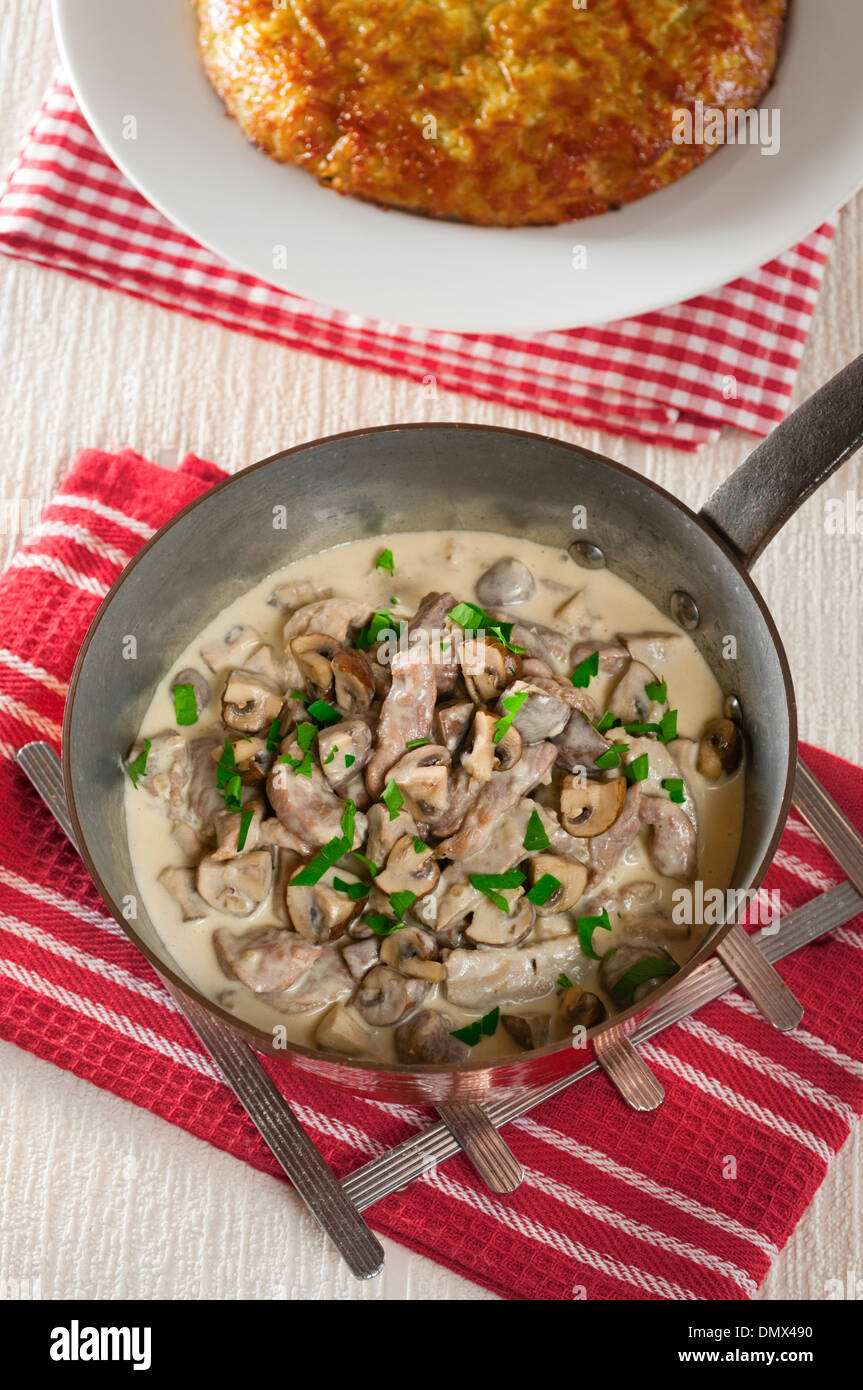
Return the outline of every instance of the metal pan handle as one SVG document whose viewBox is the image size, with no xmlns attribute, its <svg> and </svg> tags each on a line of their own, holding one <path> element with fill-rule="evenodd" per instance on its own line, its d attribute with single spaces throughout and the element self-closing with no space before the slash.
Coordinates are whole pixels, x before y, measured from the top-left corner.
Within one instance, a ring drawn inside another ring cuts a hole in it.
<svg viewBox="0 0 863 1390">
<path fill-rule="evenodd" d="M 707 500 L 699 513 L 749 569 L 769 542 L 809 496 L 851 455 L 863 445 L 863 354 L 838 373 L 790 415 L 770 434 Z"/>
</svg>

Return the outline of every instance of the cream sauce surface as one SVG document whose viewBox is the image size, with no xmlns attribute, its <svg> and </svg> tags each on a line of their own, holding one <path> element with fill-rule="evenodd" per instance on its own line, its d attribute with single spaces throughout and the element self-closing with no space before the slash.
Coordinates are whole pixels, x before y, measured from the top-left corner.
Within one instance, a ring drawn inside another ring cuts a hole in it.
<svg viewBox="0 0 863 1390">
<path fill-rule="evenodd" d="M 154 695 L 141 726 L 140 736 L 151 738 L 176 728 L 172 691 L 173 678 L 182 667 L 196 667 L 215 687 L 212 702 L 191 729 L 180 731 L 194 737 L 213 731 L 226 734 L 219 721 L 220 684 L 201 659 L 200 648 L 238 625 L 251 625 L 281 654 L 285 615 L 271 599 L 275 589 L 307 580 L 337 596 L 362 600 L 371 608 L 410 616 L 428 591 L 450 589 L 458 600 L 476 602 L 475 583 L 500 558 L 514 555 L 533 572 L 538 590 L 529 602 L 510 607 L 509 617 L 565 630 L 558 612 L 573 595 L 579 595 L 584 628 L 568 634 L 574 640 L 614 641 L 620 634 L 674 633 L 678 638 L 652 669 L 667 682 L 669 705 L 678 710 L 678 736 L 697 740 L 707 720 L 722 715 L 722 696 L 715 677 L 689 637 L 639 592 L 607 570 L 585 571 L 565 552 L 529 541 L 488 532 L 412 532 L 367 538 L 298 560 L 272 574 L 212 618 L 174 661 Z M 170 955 L 203 993 L 262 1029 L 284 1028 L 291 1040 L 310 1047 L 324 1011 L 287 1016 L 224 975 L 211 941 L 217 927 L 284 926 L 268 899 L 246 918 L 211 909 L 204 920 L 184 922 L 177 902 L 157 880 L 164 867 L 193 865 L 177 844 L 162 799 L 134 789 L 127 778 L 125 809 L 131 857 L 139 894 Z M 712 785 L 699 777 L 689 782 L 697 813 L 697 875 L 706 889 L 728 887 L 739 850 L 745 781 L 742 773 Z M 643 833 L 625 853 L 603 891 L 620 896 L 629 884 L 650 880 L 658 885 L 659 905 L 670 911 L 673 893 L 681 884 L 656 873 Z M 596 991 L 596 964 L 581 954 L 573 937 L 573 957 L 565 972 L 573 982 Z M 478 1016 L 448 1002 L 444 984 L 434 987 L 422 1007 L 442 1007 L 456 1028 Z M 472 1050 L 472 1060 L 519 1051 L 502 1027 Z M 694 926 L 687 938 L 662 943 L 681 964 L 701 941 L 702 929 Z M 589 693 L 601 713 L 618 677 L 600 674 L 590 682 Z M 373 1054 L 386 1061 L 394 1060 L 392 1029 L 375 1029 Z M 625 922 L 611 911 L 612 931 L 596 933 L 598 949 L 603 953 L 617 943 Z M 393 552 L 395 575 L 374 566 L 384 548 Z M 511 1011 L 523 1013 L 549 1006 L 541 1000 Z"/>
</svg>

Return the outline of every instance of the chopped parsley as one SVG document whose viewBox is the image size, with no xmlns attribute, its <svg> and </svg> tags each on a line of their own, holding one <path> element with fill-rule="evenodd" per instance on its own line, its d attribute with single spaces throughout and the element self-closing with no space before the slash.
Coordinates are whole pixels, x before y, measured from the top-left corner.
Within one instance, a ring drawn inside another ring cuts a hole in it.
<svg viewBox="0 0 863 1390">
<path fill-rule="evenodd" d="M 305 705 L 308 703 L 308 695 L 298 689 L 292 689 L 289 694 L 289 698 L 296 700 Z"/>
<path fill-rule="evenodd" d="M 267 735 L 266 746 L 267 751 L 274 752 L 279 742 L 279 723 L 278 718 L 273 720 Z"/>
<path fill-rule="evenodd" d="M 661 732 L 660 725 L 656 723 L 641 723 L 636 722 L 624 725 L 625 732 L 630 735 L 635 736 L 639 736 L 652 734 L 657 735 Z"/>
<path fill-rule="evenodd" d="M 195 724 L 198 718 L 198 714 L 194 686 L 190 684 L 178 684 L 173 686 L 173 697 L 176 722 L 178 726 L 187 726 Z"/>
<path fill-rule="evenodd" d="M 504 696 L 501 701 L 505 714 L 498 719 L 492 741 L 497 744 L 504 738 L 512 724 L 514 719 L 528 698 L 528 691 L 514 693 L 508 696 Z"/>
<path fill-rule="evenodd" d="M 394 630 L 395 617 L 391 612 L 384 610 L 379 610 L 374 612 L 368 625 L 359 631 L 356 638 L 356 647 L 360 650 L 366 650 L 376 643 L 385 631 Z"/>
<path fill-rule="evenodd" d="M 237 853 L 241 853 L 245 846 L 248 832 L 252 822 L 254 814 L 253 810 L 248 809 L 241 812 L 240 824 L 237 842 Z"/>
<path fill-rule="evenodd" d="M 239 774 L 235 773 L 227 779 L 223 791 L 226 810 L 232 813 L 236 813 L 242 810 L 242 783 Z"/>
<path fill-rule="evenodd" d="M 530 853 L 549 849 L 550 840 L 537 811 L 532 809 L 527 825 L 523 841 L 523 848 Z"/>
<path fill-rule="evenodd" d="M 334 746 L 329 754 L 325 760 L 324 758 L 323 764 L 324 766 L 328 765 L 333 762 L 336 756 L 337 748 Z"/>
<path fill-rule="evenodd" d="M 134 788 L 137 789 L 139 778 L 146 775 L 146 769 L 148 757 L 151 746 L 151 741 L 145 738 L 143 741 L 144 746 L 142 750 L 133 761 L 128 764 L 126 769 Z"/>
<path fill-rule="evenodd" d="M 346 894 L 351 900 L 356 901 L 369 895 L 370 889 L 369 885 L 361 882 L 349 882 L 337 876 L 333 880 L 333 888 L 337 891 Z"/>
<path fill-rule="evenodd" d="M 525 876 L 517 869 L 512 869 L 506 872 L 495 874 L 469 874 L 469 880 L 472 886 L 487 897 L 501 912 L 509 913 L 509 905 L 500 890 L 514 889 L 520 887 L 524 882 Z"/>
<path fill-rule="evenodd" d="M 675 961 L 665 956 L 657 956 L 636 962 L 610 989 L 610 993 L 617 1004 L 624 1005 L 631 1003 L 635 988 L 655 977 L 669 976 L 677 973 L 679 967 Z"/>
<path fill-rule="evenodd" d="M 417 899 L 417 895 L 412 890 L 401 890 L 391 894 L 389 898 L 390 904 L 395 912 L 398 919 L 402 920 L 405 914 Z"/>
<path fill-rule="evenodd" d="M 223 791 L 230 777 L 236 773 L 236 761 L 233 747 L 226 737 L 217 767 L 216 776 L 217 788 Z"/>
<path fill-rule="evenodd" d="M 610 711 L 606 711 L 594 726 L 598 732 L 602 735 L 609 731 L 612 727 L 619 726 L 621 722 L 620 719 L 612 715 Z"/>
<path fill-rule="evenodd" d="M 381 937 L 386 937 L 405 926 L 405 922 L 395 920 L 384 914 L 369 914 L 363 919 L 375 934 Z"/>
<path fill-rule="evenodd" d="M 327 726 L 341 722 L 343 716 L 327 702 L 318 699 L 308 705 L 307 712 L 320 726 Z"/>
<path fill-rule="evenodd" d="M 631 783 L 635 783 L 646 780 L 649 775 L 649 762 L 648 755 L 645 753 L 637 757 L 629 764 L 625 766 L 624 770 L 627 780 Z"/>
<path fill-rule="evenodd" d="M 410 750 L 429 744 L 430 740 L 426 738 L 416 738 L 405 743 L 405 749 Z"/>
<path fill-rule="evenodd" d="M 584 659 L 576 668 L 570 676 L 570 681 L 573 686 L 580 688 L 588 687 L 591 679 L 598 674 L 599 664 L 599 654 L 598 649 Z"/>
<path fill-rule="evenodd" d="M 483 1036 L 489 1037 L 493 1036 L 497 1029 L 500 1015 L 500 1007 L 495 1007 L 492 1011 L 462 1028 L 451 1032 L 452 1036 L 472 1047 L 477 1045 L 481 1040 Z"/>
<path fill-rule="evenodd" d="M 558 988 L 569 989 L 567 988 L 572 988 L 572 982 L 564 972 L 561 972 L 558 977 L 556 983 Z"/>
<path fill-rule="evenodd" d="M 585 955 L 594 960 L 602 959 L 594 950 L 592 944 L 593 933 L 597 928 L 611 931 L 611 925 L 606 908 L 603 908 L 601 913 L 597 916 L 578 917 L 576 925 L 581 948 Z"/>
<path fill-rule="evenodd" d="M 413 846 L 416 853 L 421 854 L 430 847 L 419 837 L 415 836 L 413 839 Z"/>
<path fill-rule="evenodd" d="M 665 744 L 677 738 L 677 723 L 678 711 L 675 709 L 666 712 L 662 717 L 659 728 L 659 737 Z"/>
<path fill-rule="evenodd" d="M 682 778 L 664 778 L 661 783 L 662 788 L 668 792 L 671 801 L 678 804 L 682 804 L 685 799 L 684 786 Z"/>
<path fill-rule="evenodd" d="M 466 602 L 461 602 L 448 612 L 448 616 L 469 634 L 483 632 L 509 650 L 518 654 L 524 654 L 527 649 L 513 644 L 511 638 L 514 624 L 501 622 L 494 620 L 476 605 Z"/>
<path fill-rule="evenodd" d="M 351 851 L 353 843 L 356 807 L 354 801 L 347 801 L 341 820 L 341 835 L 330 840 L 321 850 L 291 881 L 298 886 L 312 886 L 318 883 L 325 873 L 345 855 Z"/>
<path fill-rule="evenodd" d="M 644 688 L 646 694 L 650 700 L 659 703 L 665 703 L 667 699 L 667 682 L 663 679 L 658 682 L 653 682 L 646 684 Z"/>
<path fill-rule="evenodd" d="M 394 574 L 394 557 L 391 549 L 384 549 L 375 562 L 375 568 L 387 571 L 392 575 Z"/>
<path fill-rule="evenodd" d="M 288 752 L 279 759 L 280 762 L 291 766 L 295 775 L 311 778 L 313 774 L 313 763 L 311 751 L 311 747 L 317 732 L 316 726 L 305 721 L 296 726 L 295 732 L 295 739 L 304 756 L 300 758 L 294 758 Z"/>
<path fill-rule="evenodd" d="M 363 865 L 373 878 L 377 876 L 381 871 L 379 866 L 371 859 L 359 851 L 353 850 L 353 857 Z"/>
<path fill-rule="evenodd" d="M 628 745 L 623 743 L 613 743 L 609 748 L 595 759 L 595 766 L 600 770 L 606 770 L 621 765 L 623 754 L 628 751 Z"/>
<path fill-rule="evenodd" d="M 395 820 L 404 804 L 404 800 L 403 795 L 394 781 L 390 781 L 385 788 L 381 796 L 381 800 L 387 808 L 390 821 Z"/>
<path fill-rule="evenodd" d="M 541 876 L 537 882 L 526 894 L 526 898 L 536 906 L 543 906 L 556 893 L 561 886 L 560 880 L 551 874 L 547 873 Z"/>
<path fill-rule="evenodd" d="M 349 769 L 356 761 L 356 756 L 352 754 L 346 754 L 344 758 L 344 764 L 346 769 Z"/>
</svg>

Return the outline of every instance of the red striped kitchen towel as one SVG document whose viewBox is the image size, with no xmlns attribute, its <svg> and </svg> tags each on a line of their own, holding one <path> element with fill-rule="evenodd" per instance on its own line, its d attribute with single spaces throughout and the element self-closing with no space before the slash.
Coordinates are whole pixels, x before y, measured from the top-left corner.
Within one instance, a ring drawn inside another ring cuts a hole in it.
<svg viewBox="0 0 863 1390">
<path fill-rule="evenodd" d="M 507 1297 L 534 1299 L 741 1299 L 752 1295 L 796 1224 L 863 1108 L 863 917 L 784 961 L 780 969 L 807 1009 L 803 1026 L 788 1035 L 773 1032 L 740 994 L 732 994 L 658 1037 L 643 1050 L 667 1089 L 663 1107 L 648 1116 L 628 1111 L 601 1076 L 594 1076 L 515 1123 L 506 1132 L 527 1173 L 522 1187 L 510 1197 L 492 1197 L 460 1156 L 374 1207 L 368 1216 L 378 1230 Z M 211 465 L 191 457 L 173 474 L 134 455 L 85 451 L 0 580 L 0 1036 L 120 1095 L 278 1177 L 280 1170 L 153 973 L 103 907 L 83 867 L 12 760 L 17 747 L 35 736 L 59 744 L 64 699 L 74 658 L 99 601 L 124 564 L 167 517 L 223 475 Z M 327 1158 L 342 1175 L 430 1122 L 422 1111 L 356 1099 L 266 1063 Z M 768 880 L 788 910 L 841 880 L 841 872 L 806 826 L 793 815 Z M 863 826 L 863 770 L 809 747 L 805 758 L 856 823 Z"/>
<path fill-rule="evenodd" d="M 129 185 L 98 144 L 61 77 L 52 86 L 0 193 L 0 250 L 283 345 L 455 391 L 647 441 L 691 450 L 716 437 L 724 424 L 765 435 L 786 411 L 819 290 L 836 218 L 755 273 L 688 302 L 634 319 L 590 328 L 520 337 L 434 332 L 362 318 L 287 295 L 229 266 L 172 226 Z"/>
</svg>

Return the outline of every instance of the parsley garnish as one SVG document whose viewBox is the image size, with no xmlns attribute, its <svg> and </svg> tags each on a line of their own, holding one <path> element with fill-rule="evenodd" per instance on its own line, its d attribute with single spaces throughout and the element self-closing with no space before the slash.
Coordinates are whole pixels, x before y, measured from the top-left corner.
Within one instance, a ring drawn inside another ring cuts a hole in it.
<svg viewBox="0 0 863 1390">
<path fill-rule="evenodd" d="M 414 849 L 417 854 L 422 854 L 425 850 L 429 848 L 421 838 L 415 836 L 413 839 L 413 845 Z"/>
<path fill-rule="evenodd" d="M 460 1029 L 451 1031 L 452 1036 L 472 1047 L 477 1045 L 481 1040 L 483 1036 L 492 1037 L 497 1030 L 500 1013 L 500 1007 L 496 1007 L 483 1017 Z"/>
<path fill-rule="evenodd" d="M 347 801 L 341 820 L 341 835 L 330 840 L 321 850 L 291 881 L 298 886 L 312 886 L 318 883 L 323 876 L 338 860 L 351 851 L 354 835 L 355 813 L 355 802 Z"/>
<path fill-rule="evenodd" d="M 645 753 L 637 757 L 629 764 L 625 766 L 624 771 L 628 781 L 635 783 L 642 781 L 648 778 L 649 774 L 649 762 L 648 755 Z"/>
<path fill-rule="evenodd" d="M 523 841 L 523 848 L 530 853 L 538 851 L 543 851 L 549 848 L 550 841 L 537 810 L 532 810 L 527 825 Z"/>
<path fill-rule="evenodd" d="M 461 602 L 448 612 L 448 616 L 468 633 L 484 632 L 512 652 L 522 654 L 528 649 L 512 644 L 511 637 L 514 624 L 500 622 L 493 619 L 477 606 L 467 602 Z"/>
<path fill-rule="evenodd" d="M 363 919 L 375 934 L 382 937 L 388 936 L 398 930 L 404 928 L 405 922 L 397 921 L 383 914 L 369 914 Z"/>
<path fill-rule="evenodd" d="M 217 788 L 224 791 L 229 778 L 236 773 L 236 761 L 233 747 L 226 737 L 217 768 L 216 775 Z"/>
<path fill-rule="evenodd" d="M 509 905 L 499 890 L 513 889 L 523 885 L 525 875 L 516 869 L 512 869 L 506 872 L 495 874 L 469 874 L 469 880 L 472 886 L 486 896 L 502 912 L 509 913 Z"/>
<path fill-rule="evenodd" d="M 572 988 L 572 982 L 564 972 L 561 972 L 558 977 L 556 982 L 558 988 Z"/>
<path fill-rule="evenodd" d="M 621 743 L 613 743 L 609 748 L 595 759 L 595 766 L 600 770 L 606 770 L 621 764 L 623 754 L 628 751 L 628 745 Z"/>
<path fill-rule="evenodd" d="M 307 712 L 319 725 L 324 726 L 335 724 L 342 720 L 342 715 L 325 701 L 318 699 L 308 705 Z"/>
<path fill-rule="evenodd" d="M 361 882 L 349 882 L 337 876 L 333 880 L 333 888 L 337 891 L 346 894 L 351 900 L 355 901 L 367 897 L 370 891 L 369 886 Z"/>
<path fill-rule="evenodd" d="M 383 610 L 374 612 L 368 625 L 357 634 L 356 641 L 356 647 L 360 650 L 366 650 L 379 640 L 383 632 L 387 630 L 394 630 L 393 625 L 395 620 L 393 613 Z"/>
<path fill-rule="evenodd" d="M 297 689 L 292 689 L 289 694 L 289 698 L 296 700 L 305 705 L 308 703 L 308 695 Z"/>
<path fill-rule="evenodd" d="M 394 575 L 394 559 L 392 551 L 386 548 L 380 555 L 375 563 L 375 568 L 388 571 L 390 575 Z"/>
<path fill-rule="evenodd" d="M 657 956 L 637 962 L 610 988 L 610 992 L 616 1003 L 623 1005 L 632 1002 L 632 997 L 636 988 L 648 980 L 658 976 L 668 976 L 678 972 L 679 967 L 676 962 L 669 958 Z"/>
<path fill-rule="evenodd" d="M 223 790 L 226 810 L 232 813 L 242 811 L 242 783 L 239 774 L 235 773 L 228 777 Z"/>
<path fill-rule="evenodd" d="M 410 750 L 430 743 L 430 740 L 426 738 L 416 738 L 405 743 L 405 749 Z"/>
<path fill-rule="evenodd" d="M 356 756 L 352 754 L 346 754 L 344 760 L 345 769 L 349 769 L 356 761 Z"/>
<path fill-rule="evenodd" d="M 267 751 L 274 752 L 279 742 L 279 723 L 278 718 L 273 720 L 267 735 L 266 746 Z"/>
<path fill-rule="evenodd" d="M 682 804 L 685 800 L 684 787 L 682 778 L 666 778 L 661 781 L 662 788 L 668 791 L 670 800 L 678 804 Z"/>
<path fill-rule="evenodd" d="M 529 691 L 522 691 L 503 697 L 501 702 L 506 713 L 498 719 L 492 741 L 497 744 L 504 738 L 518 713 L 527 699 Z"/>
<path fill-rule="evenodd" d="M 417 895 L 410 890 L 403 890 L 392 893 L 389 898 L 390 903 L 396 914 L 398 919 L 401 921 L 406 913 L 417 899 Z"/>
<path fill-rule="evenodd" d="M 661 731 L 659 723 L 641 723 L 635 722 L 624 726 L 625 732 L 630 735 L 637 736 L 652 734 L 659 735 Z"/>
<path fill-rule="evenodd" d="M 398 787 L 394 781 L 390 781 L 385 788 L 380 799 L 388 809 L 390 821 L 395 820 L 404 804 L 404 799 Z"/>
<path fill-rule="evenodd" d="M 253 819 L 254 813 L 251 809 L 242 811 L 237 842 L 237 849 L 238 855 L 244 849 L 249 829 Z"/>
<path fill-rule="evenodd" d="M 588 686 L 591 679 L 597 675 L 599 666 L 599 654 L 598 649 L 584 659 L 576 668 L 570 677 L 571 684 L 576 687 L 583 688 Z"/>
<path fill-rule="evenodd" d="M 381 872 L 380 868 L 375 862 L 359 851 L 353 850 L 353 857 L 359 861 L 367 870 L 374 879 Z"/>
<path fill-rule="evenodd" d="M 536 906 L 542 906 L 554 895 L 561 886 L 560 881 L 550 873 L 542 875 L 535 885 L 524 896 Z"/>
<path fill-rule="evenodd" d="M 128 764 L 126 769 L 134 788 L 137 789 L 138 783 L 138 779 L 146 774 L 146 767 L 149 753 L 151 746 L 151 741 L 145 738 L 143 741 L 144 746 L 142 751 L 133 761 Z"/>
<path fill-rule="evenodd" d="M 594 960 L 599 960 L 602 958 L 593 950 L 592 943 L 593 932 L 598 928 L 611 931 L 611 925 L 606 907 L 598 916 L 589 916 L 577 918 L 577 931 L 581 947 L 585 955 Z"/>
<path fill-rule="evenodd" d="M 594 726 L 599 734 L 603 735 L 615 726 L 619 726 L 621 722 L 619 719 L 612 715 L 610 711 L 606 711 L 598 722 Z"/>
<path fill-rule="evenodd" d="M 328 765 L 333 762 L 336 756 L 336 747 L 334 746 L 329 754 L 323 763 L 324 766 Z"/>
<path fill-rule="evenodd" d="M 173 687 L 173 698 L 176 722 L 178 726 L 187 726 L 195 724 L 198 718 L 198 714 L 194 686 L 190 684 L 178 684 Z"/>
<path fill-rule="evenodd" d="M 659 737 L 665 744 L 677 738 L 677 723 L 678 711 L 675 709 L 666 712 L 662 717 L 659 728 Z"/>
<path fill-rule="evenodd" d="M 644 688 L 646 694 L 650 700 L 659 703 L 665 703 L 667 696 L 667 682 L 663 679 L 658 682 L 653 682 L 646 684 Z"/>
</svg>

